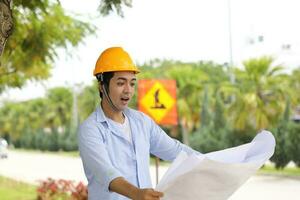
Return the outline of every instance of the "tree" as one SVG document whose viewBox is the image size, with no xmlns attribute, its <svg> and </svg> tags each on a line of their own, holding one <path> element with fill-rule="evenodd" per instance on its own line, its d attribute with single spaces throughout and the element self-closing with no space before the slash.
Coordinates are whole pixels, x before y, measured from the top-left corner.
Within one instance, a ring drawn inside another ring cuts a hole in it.
<svg viewBox="0 0 300 200">
<path fill-rule="evenodd" d="M 200 91 L 202 91 L 202 87 L 200 83 L 202 79 L 207 79 L 206 74 L 194 65 L 189 63 L 181 63 L 179 62 L 172 66 L 172 67 L 167 73 L 167 77 L 171 79 L 175 79 L 177 83 L 177 104 L 179 119 L 180 130 L 182 135 L 183 143 L 189 145 L 189 134 L 194 128 L 199 120 L 199 116 L 197 110 L 199 110 L 199 101 Z"/>
<path fill-rule="evenodd" d="M 198 128 L 193 134 L 190 139 L 192 147 L 201 152 L 209 152 L 223 149 L 231 146 L 230 141 L 230 137 L 232 133 L 230 129 L 227 127 L 224 115 L 224 110 L 222 101 L 218 92 L 216 95 L 216 98 L 214 106 L 214 113 L 210 117 L 208 110 L 208 101 L 207 92 L 205 92 L 204 95 L 202 110 L 201 115 L 203 115 L 201 123 L 201 127 Z M 212 120 L 209 119 L 212 118 Z"/>
<path fill-rule="evenodd" d="M 49 77 L 52 65 L 57 55 L 57 49 L 62 48 L 68 49 L 71 46 L 77 46 L 86 35 L 93 33 L 94 28 L 86 22 L 78 20 L 66 14 L 59 3 L 52 3 L 48 1 L 22 1 L 20 0 L 15 2 L 13 9 L 14 17 L 13 21 L 15 26 L 14 31 L 12 35 L 6 44 L 6 49 L 3 53 L 1 60 L 0 75 L 0 92 L 7 87 L 20 87 L 28 80 L 41 80 Z"/>
<path fill-rule="evenodd" d="M 78 98 L 78 106 L 80 115 L 80 119 L 79 119 L 81 122 L 89 116 L 95 109 L 99 104 L 99 100 L 100 98 L 98 88 L 98 82 L 96 81 L 95 80 L 91 86 L 87 86 L 79 93 Z"/>
<path fill-rule="evenodd" d="M 58 132 L 59 132 L 58 129 L 61 128 L 63 133 L 70 124 L 73 99 L 72 93 L 70 89 L 62 87 L 56 87 L 58 88 L 53 88 L 47 91 L 47 104 L 45 116 L 46 126 L 51 129 L 51 133 Z"/>
<path fill-rule="evenodd" d="M 220 95 L 219 91 L 216 96 L 215 109 L 213 117 L 214 128 L 215 126 L 216 131 L 223 129 L 226 127 L 226 119 L 224 115 L 224 106 L 222 100 L 220 96 Z"/>
<path fill-rule="evenodd" d="M 288 90 L 283 83 L 286 77 L 282 72 L 283 67 L 279 66 L 273 66 L 274 59 L 270 57 L 263 57 L 256 59 L 250 59 L 244 62 L 244 70 L 238 69 L 235 70 L 236 79 L 235 90 L 232 90 L 235 99 L 229 111 L 231 114 L 231 118 L 236 129 L 244 130 L 247 126 L 251 126 L 258 130 L 267 128 L 277 123 L 284 108 L 286 92 Z"/>
<path fill-rule="evenodd" d="M 189 138 L 189 133 L 193 132 L 199 127 L 201 118 L 199 114 L 200 109 L 203 103 L 200 99 L 203 94 L 204 88 L 203 90 L 205 84 L 208 89 L 209 94 L 213 94 L 216 89 L 215 88 L 219 87 L 224 80 L 226 80 L 226 75 L 223 70 L 222 66 L 214 64 L 213 62 L 184 63 L 179 61 L 161 60 L 156 59 L 150 61 L 142 66 L 141 69 L 144 72 L 139 75 L 139 78 L 164 78 L 175 79 L 177 84 L 177 105 L 179 116 L 180 131 L 182 134 L 183 142 L 188 144 Z"/>
<path fill-rule="evenodd" d="M 88 35 L 94 33 L 95 27 L 89 23 L 75 18 L 71 15 L 65 12 L 60 4 L 59 0 L 38 0 L 32 1 L 14 0 L 12 5 L 12 0 L 0 0 L 0 21 L 1 25 L 0 42 L 0 53 L 1 57 L 0 74 L 0 94 L 6 87 L 21 87 L 28 80 L 41 80 L 49 77 L 52 65 L 57 55 L 57 49 L 62 48 L 68 50 L 71 46 L 75 47 Z M 123 5 L 127 6 L 131 6 L 131 0 L 105 0 L 100 3 L 99 9 L 101 14 L 106 15 L 115 10 L 119 15 L 123 15 L 122 10 Z M 5 45 L 7 50 L 3 51 Z"/>
<path fill-rule="evenodd" d="M 287 153 L 291 159 L 299 168 L 300 166 L 300 129 L 300 124 L 295 122 L 290 122 L 288 128 L 288 136 L 287 141 L 289 145 L 288 146 L 288 151 Z"/>
<path fill-rule="evenodd" d="M 1 26 L 0 37 L 0 56 L 2 55 L 7 39 L 9 38 L 12 33 L 13 28 L 14 24 L 13 19 L 13 11 L 16 12 L 13 8 L 13 1 L 11 0 L 0 0 L 0 22 Z M 105 16 L 114 11 L 115 11 L 121 16 L 123 16 L 123 12 L 122 9 L 124 5 L 128 7 L 132 7 L 132 1 L 130 0 L 102 0 L 101 2 L 100 0 L 99 10 L 101 14 Z M 49 0 L 38 0 L 32 1 L 14 0 L 14 4 L 16 7 L 20 7 L 25 8 L 30 12 L 34 12 L 38 9 L 40 9 L 45 12 L 49 4 Z M 59 0 L 56 0 L 57 4 L 59 4 Z"/>
<path fill-rule="evenodd" d="M 11 34 L 13 26 L 12 14 L 11 7 L 11 0 L 1 0 L 0 3 L 0 26 L 1 24 L 0 31 L 0 59 L 6 43 L 6 42 L 8 38 Z"/>
<path fill-rule="evenodd" d="M 104 15 L 105 16 L 109 14 L 111 12 L 115 10 L 120 16 L 123 16 L 123 13 L 122 8 L 124 5 L 128 7 L 131 7 L 132 5 L 132 0 L 102 0 L 99 7 L 100 13 Z"/>
<path fill-rule="evenodd" d="M 210 116 L 209 107 L 208 90 L 206 85 L 204 92 L 203 101 L 202 99 L 201 115 L 200 113 L 201 119 L 201 127 L 206 127 L 210 125 L 211 121 Z"/>
<path fill-rule="evenodd" d="M 271 158 L 271 162 L 272 160 L 275 164 L 276 169 L 281 169 L 283 168 L 288 164 L 291 159 L 291 155 L 290 154 L 289 149 L 291 149 L 288 132 L 289 132 L 290 120 L 290 102 L 288 98 L 286 101 L 286 105 L 284 113 L 280 122 L 278 126 L 273 132 L 274 135 L 276 140 L 276 148 L 274 154 Z"/>
<path fill-rule="evenodd" d="M 34 148 L 34 147 L 46 149 L 57 150 L 59 140 L 63 135 L 69 136 L 69 128 L 71 119 L 72 103 L 73 103 L 72 94 L 70 88 L 59 87 L 53 88 L 47 91 L 47 96 L 43 98 L 34 99 L 22 102 L 12 103 L 5 103 L 0 109 L 0 136 L 5 136 L 11 139 L 11 140 L 17 147 L 20 146 Z M 40 142 L 45 142 L 45 144 L 37 144 Z"/>
<path fill-rule="evenodd" d="M 291 102 L 292 108 L 295 107 L 299 106 L 300 98 L 300 93 L 295 91 L 300 91 L 300 67 L 296 68 L 298 69 L 294 69 L 288 79 L 286 79 L 288 87 L 286 88 L 290 88 L 291 89 L 286 91 L 290 91 L 289 94 L 289 95 L 291 98 Z"/>
</svg>

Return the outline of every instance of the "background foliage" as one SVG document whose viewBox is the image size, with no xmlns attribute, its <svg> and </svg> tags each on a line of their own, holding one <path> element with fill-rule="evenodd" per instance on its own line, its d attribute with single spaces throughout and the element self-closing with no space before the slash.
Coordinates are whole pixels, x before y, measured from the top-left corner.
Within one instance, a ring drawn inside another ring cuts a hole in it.
<svg viewBox="0 0 300 200">
<path fill-rule="evenodd" d="M 179 127 L 163 127 L 169 134 L 198 150 L 204 152 L 212 151 L 247 142 L 258 132 L 262 129 L 267 129 L 273 132 L 277 141 L 276 151 L 272 159 L 278 169 L 285 167 L 289 161 L 293 161 L 300 166 L 299 143 L 299 122 L 293 119 L 294 113 L 300 101 L 300 67 L 289 74 L 283 73 L 284 66 L 274 66 L 274 58 L 266 56 L 247 60 L 241 65 L 229 70 L 227 66 L 220 65 L 209 61 L 201 61 L 193 63 L 186 63 L 178 61 L 155 59 L 140 65 L 142 73 L 138 75 L 140 79 L 152 78 L 173 79 L 177 80 L 177 103 L 179 115 Z M 14 32 L 7 42 L 5 51 L 1 59 L 0 74 L 0 93 L 5 89 L 12 87 L 21 87 L 29 80 L 40 81 L 49 77 L 59 50 L 70 52 L 71 47 L 76 47 L 86 36 L 94 33 L 95 29 L 91 24 L 78 18 L 71 14 L 64 11 L 59 1 L 51 0 L 41 0 L 31 1 L 15 0 L 13 9 L 14 21 Z M 92 85 L 84 87 L 80 92 L 76 92 L 72 88 L 62 87 L 48 89 L 46 97 L 20 102 L 4 102 L 0 109 L 0 136 L 6 138 L 10 144 L 16 147 L 55 151 L 62 150 L 68 151 L 77 149 L 76 134 L 77 121 L 82 122 L 99 104 L 99 96 L 96 81 Z M 107 15 L 112 12 L 117 12 L 121 17 L 124 6 L 131 7 L 131 0 L 104 0 L 99 2 L 99 9 L 101 15 Z M 136 95 L 130 104 L 131 107 L 136 108 L 137 100 Z M 235 83 L 229 80 L 232 70 L 235 78 Z"/>
<path fill-rule="evenodd" d="M 245 61 L 244 65 L 235 69 L 236 83 L 230 83 L 228 69 L 221 65 L 210 62 L 185 63 L 177 61 L 163 60 L 155 60 L 142 64 L 140 68 L 143 72 L 138 75 L 138 79 L 153 78 L 160 78 L 175 79 L 177 83 L 177 99 L 180 125 L 176 127 L 163 127 L 168 133 L 202 152 L 214 151 L 248 142 L 262 129 L 271 130 L 275 136 L 277 141 L 276 151 L 272 159 L 277 168 L 283 168 L 292 160 L 299 166 L 299 143 L 300 137 L 299 130 L 300 124 L 292 120 L 295 110 L 298 105 L 299 94 L 295 92 L 299 87 L 298 77 L 299 68 L 290 74 L 283 73 L 283 67 L 273 66 L 273 59 L 269 57 L 263 57 Z M 83 87 L 76 95 L 74 89 L 61 87 L 49 89 L 45 98 L 34 99 L 29 101 L 13 103 L 9 102 L 4 104 L 0 109 L 0 133 L 17 147 L 28 148 L 33 148 L 52 151 L 63 150 L 67 151 L 77 149 L 76 132 L 71 128 L 74 117 L 74 105 L 79 114 L 78 119 L 81 123 L 99 104 L 99 98 L 97 82 L 95 80 L 92 85 Z M 136 108 L 137 104 L 136 95 L 129 106 Z M 78 100 L 74 102 L 74 97 Z"/>
</svg>

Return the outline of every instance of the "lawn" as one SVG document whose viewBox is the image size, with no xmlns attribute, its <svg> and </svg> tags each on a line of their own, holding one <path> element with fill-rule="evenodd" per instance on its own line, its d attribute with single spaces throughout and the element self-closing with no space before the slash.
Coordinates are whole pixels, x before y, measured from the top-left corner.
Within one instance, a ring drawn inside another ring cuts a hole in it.
<svg viewBox="0 0 300 200">
<path fill-rule="evenodd" d="M 17 148 L 19 149 L 14 149 L 10 151 L 23 152 L 33 153 L 42 154 L 48 154 L 59 155 L 66 156 L 75 157 L 79 157 L 79 151 L 68 151 L 70 152 L 62 151 L 58 151 L 54 152 L 48 151 L 35 150 L 27 149 L 21 149 Z"/>
<path fill-rule="evenodd" d="M 275 169 L 275 167 L 273 166 L 267 165 L 260 169 L 257 174 L 265 174 L 272 175 L 287 176 L 291 177 L 298 178 L 300 179 L 300 168 L 294 167 L 287 167 L 283 169 Z"/>
<path fill-rule="evenodd" d="M 37 195 L 36 192 L 36 187 L 32 185 L 23 183 L 24 182 L 15 181 L 11 179 L 0 176 L 0 194 L 1 200 L 35 200 Z"/>
</svg>

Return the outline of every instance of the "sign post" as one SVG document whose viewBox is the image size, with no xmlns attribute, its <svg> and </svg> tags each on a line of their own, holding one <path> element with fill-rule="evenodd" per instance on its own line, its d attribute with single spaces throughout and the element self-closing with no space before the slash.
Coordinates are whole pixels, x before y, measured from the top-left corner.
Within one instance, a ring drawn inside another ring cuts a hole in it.
<svg viewBox="0 0 300 200">
<path fill-rule="evenodd" d="M 144 80 L 138 80 L 138 109 L 143 112 L 149 115 L 157 124 L 162 125 L 178 125 L 177 117 L 176 94 L 176 80 L 146 79 Z M 156 167 L 156 185 L 158 182 L 159 176 L 158 172 L 159 164 L 159 158 L 156 157 L 155 161 Z"/>
</svg>

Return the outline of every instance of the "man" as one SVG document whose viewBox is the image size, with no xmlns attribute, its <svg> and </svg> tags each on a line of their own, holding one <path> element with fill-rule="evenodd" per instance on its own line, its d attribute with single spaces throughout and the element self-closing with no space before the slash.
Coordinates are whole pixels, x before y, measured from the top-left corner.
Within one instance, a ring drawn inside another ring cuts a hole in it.
<svg viewBox="0 0 300 200">
<path fill-rule="evenodd" d="M 145 200 L 158 200 L 164 195 L 160 192 L 152 189 L 149 168 L 150 153 L 165 160 L 173 161 L 182 150 L 191 153 L 198 153 L 190 148 L 171 138 L 150 118 L 141 112 L 128 108 L 128 104 L 134 94 L 134 90 L 136 83 L 136 75 L 139 71 L 126 51 L 119 47 L 113 47 L 107 49 L 101 54 L 96 63 L 94 73 L 99 83 L 99 89 L 101 100 L 101 105 L 83 122 L 79 128 L 78 135 L 79 148 L 86 176 L 88 180 L 88 192 L 89 200 L 120 200 L 124 199 Z"/>
</svg>

